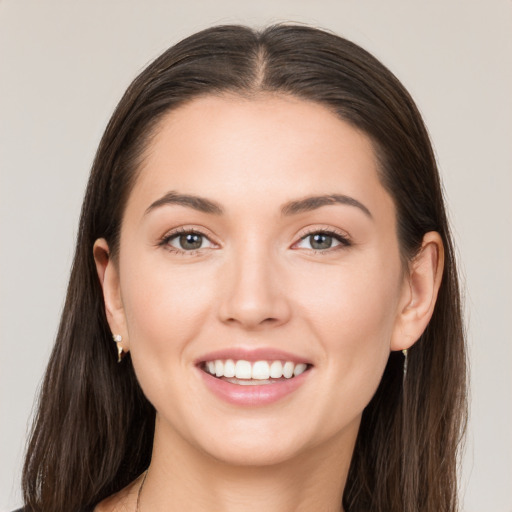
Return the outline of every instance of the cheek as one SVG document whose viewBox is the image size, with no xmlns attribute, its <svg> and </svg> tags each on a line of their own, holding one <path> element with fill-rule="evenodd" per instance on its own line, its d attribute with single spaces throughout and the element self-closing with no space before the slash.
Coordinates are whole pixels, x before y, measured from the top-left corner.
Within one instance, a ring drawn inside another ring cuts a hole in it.
<svg viewBox="0 0 512 512">
<path fill-rule="evenodd" d="M 212 295 L 214 287 L 210 285 L 211 278 L 205 269 L 188 265 L 169 268 L 165 258 L 155 258 L 139 259 L 132 262 L 127 261 L 121 275 L 126 277 L 122 282 L 122 296 L 130 342 L 130 349 L 136 354 L 139 348 L 144 346 L 145 357 L 150 356 L 161 361 L 171 359 L 186 346 L 187 342 L 195 338 L 204 324 L 213 299 Z"/>
<path fill-rule="evenodd" d="M 325 437 L 333 436 L 358 419 L 378 388 L 389 357 L 391 337 L 395 321 L 398 296 L 399 268 L 393 269 L 375 262 L 375 264 L 362 266 L 360 271 L 354 267 L 330 269 L 329 275 L 313 274 L 303 280 L 295 295 L 298 302 L 302 297 L 299 314 L 304 325 L 303 331 L 312 333 L 312 338 L 318 340 L 322 355 L 316 370 L 322 382 L 322 391 L 310 405 L 310 417 L 316 429 Z M 307 293 L 312 289 L 316 293 Z"/>
<path fill-rule="evenodd" d="M 357 396 L 359 391 L 364 392 L 368 402 L 379 383 L 390 353 L 390 343 L 397 315 L 400 289 L 400 278 L 401 274 L 398 257 L 395 265 L 377 257 L 373 257 L 354 265 L 325 268 L 315 274 L 305 274 L 294 295 L 300 303 L 300 314 L 308 323 L 309 328 L 322 346 L 325 368 L 331 379 L 341 383 L 346 396 Z"/>
<path fill-rule="evenodd" d="M 396 315 L 399 290 L 399 268 L 384 264 L 375 259 L 366 262 L 362 262 L 357 265 L 350 265 L 320 269 L 316 272 L 304 272 L 294 294 L 302 304 L 302 314 L 318 327 L 325 335 L 321 337 L 327 340 L 338 340 L 331 349 L 343 346 L 352 340 L 359 345 L 371 340 L 363 334 L 375 333 L 373 337 L 385 341 L 392 328 Z"/>
<path fill-rule="evenodd" d="M 198 272 L 199 266 L 194 269 L 189 265 L 170 268 L 165 258 L 141 257 L 125 262 L 125 266 L 121 268 L 122 284 L 122 292 L 131 356 L 137 378 L 146 396 L 158 411 L 166 411 L 173 417 L 184 417 L 183 412 L 179 414 L 169 413 L 169 404 L 174 404 L 171 409 L 180 408 L 181 396 L 192 396 L 194 391 L 188 378 L 190 361 L 189 352 L 194 340 L 199 337 L 206 323 L 213 301 L 211 279 L 205 272 Z"/>
</svg>

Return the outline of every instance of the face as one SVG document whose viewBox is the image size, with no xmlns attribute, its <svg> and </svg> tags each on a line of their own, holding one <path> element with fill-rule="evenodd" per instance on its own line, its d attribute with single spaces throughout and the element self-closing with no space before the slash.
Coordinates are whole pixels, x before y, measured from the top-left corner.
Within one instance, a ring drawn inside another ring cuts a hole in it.
<svg viewBox="0 0 512 512">
<path fill-rule="evenodd" d="M 109 273 L 112 291 L 109 317 L 113 331 L 122 333 L 143 390 L 156 409 L 159 437 L 179 440 L 218 459 L 234 463 L 265 464 L 287 460 L 328 442 L 341 444 L 355 439 L 362 412 L 377 388 L 386 365 L 406 287 L 397 241 L 394 204 L 379 180 L 375 154 L 368 138 L 320 105 L 293 98 L 268 95 L 249 100 L 231 96 L 198 98 L 163 118 L 148 148 L 140 172 L 126 207 L 121 230 L 119 260 Z"/>
</svg>

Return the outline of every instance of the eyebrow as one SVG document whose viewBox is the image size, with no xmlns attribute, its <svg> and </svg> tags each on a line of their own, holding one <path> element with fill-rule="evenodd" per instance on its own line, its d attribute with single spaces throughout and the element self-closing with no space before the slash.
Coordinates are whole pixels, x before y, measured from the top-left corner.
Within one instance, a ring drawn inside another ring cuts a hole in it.
<svg viewBox="0 0 512 512">
<path fill-rule="evenodd" d="M 333 194 L 329 195 L 312 196 L 286 203 L 281 210 L 283 216 L 287 216 L 314 210 L 326 205 L 339 204 L 351 206 L 358 208 L 370 218 L 374 218 L 373 217 L 369 209 L 359 201 L 352 197 L 340 194 Z"/>
<path fill-rule="evenodd" d="M 224 212 L 223 208 L 219 204 L 212 200 L 193 195 L 181 194 L 171 190 L 162 197 L 151 204 L 146 210 L 145 214 L 147 214 L 151 211 L 159 207 L 166 205 L 175 204 L 189 207 L 202 212 L 211 214 L 222 215 Z"/>
<path fill-rule="evenodd" d="M 286 203 L 281 209 L 281 216 L 289 216 L 314 210 L 326 205 L 339 204 L 351 206 L 358 208 L 369 218 L 373 218 L 369 209 L 359 201 L 352 197 L 340 194 L 311 196 Z M 147 214 L 158 207 L 175 204 L 191 208 L 204 213 L 219 215 L 223 214 L 224 210 L 220 204 L 212 200 L 195 195 L 183 194 L 174 191 L 170 191 L 154 202 L 146 209 L 145 214 Z"/>
</svg>

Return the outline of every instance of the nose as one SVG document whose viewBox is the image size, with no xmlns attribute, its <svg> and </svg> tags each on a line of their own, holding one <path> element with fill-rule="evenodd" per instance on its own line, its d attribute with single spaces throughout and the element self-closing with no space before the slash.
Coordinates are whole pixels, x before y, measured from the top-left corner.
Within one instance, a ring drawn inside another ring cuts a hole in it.
<svg viewBox="0 0 512 512">
<path fill-rule="evenodd" d="M 290 303 L 286 293 L 286 288 L 282 269 L 269 252 L 262 248 L 246 247 L 244 251 L 239 251 L 224 267 L 223 292 L 218 309 L 220 320 L 225 323 L 238 326 L 248 330 L 256 330 L 270 326 L 279 326 L 289 321 L 291 313 Z"/>
</svg>

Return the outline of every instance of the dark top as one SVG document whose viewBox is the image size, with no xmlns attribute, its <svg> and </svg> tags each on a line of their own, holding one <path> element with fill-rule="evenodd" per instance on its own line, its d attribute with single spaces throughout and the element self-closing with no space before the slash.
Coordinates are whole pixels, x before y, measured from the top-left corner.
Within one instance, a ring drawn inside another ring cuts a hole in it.
<svg viewBox="0 0 512 512">
<path fill-rule="evenodd" d="M 84 508 L 77 512 L 93 512 L 94 507 L 95 506 L 91 507 Z M 26 512 L 25 508 L 21 508 L 14 511 L 12 512 Z"/>
</svg>

